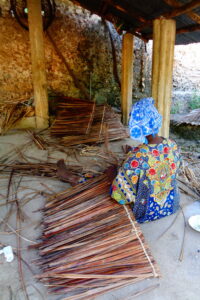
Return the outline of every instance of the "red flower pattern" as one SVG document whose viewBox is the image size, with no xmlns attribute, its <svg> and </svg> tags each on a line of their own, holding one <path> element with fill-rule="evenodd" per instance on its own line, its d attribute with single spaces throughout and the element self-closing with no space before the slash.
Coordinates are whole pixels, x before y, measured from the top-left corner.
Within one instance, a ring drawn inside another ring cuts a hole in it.
<svg viewBox="0 0 200 300">
<path fill-rule="evenodd" d="M 161 153 L 157 150 L 155 148 L 152 152 L 153 155 L 155 156 L 159 156 L 160 154 Z"/>
<path fill-rule="evenodd" d="M 149 168 L 149 174 L 151 175 L 155 175 L 156 174 L 156 170 L 151 168 L 150 170 Z"/>
<path fill-rule="evenodd" d="M 139 149 L 139 147 L 136 147 L 132 150 L 135 152 L 137 152 Z"/>
<path fill-rule="evenodd" d="M 131 166 L 134 168 L 137 168 L 139 165 L 138 161 L 134 160 L 131 162 Z"/>
<path fill-rule="evenodd" d="M 112 190 L 115 191 L 117 190 L 117 187 L 114 185 L 112 185 Z"/>
<path fill-rule="evenodd" d="M 172 163 L 171 166 L 172 169 L 175 169 L 176 168 L 176 164 L 174 163 Z"/>
<path fill-rule="evenodd" d="M 169 152 L 169 147 L 164 147 L 163 152 L 166 154 L 170 153 Z"/>
</svg>

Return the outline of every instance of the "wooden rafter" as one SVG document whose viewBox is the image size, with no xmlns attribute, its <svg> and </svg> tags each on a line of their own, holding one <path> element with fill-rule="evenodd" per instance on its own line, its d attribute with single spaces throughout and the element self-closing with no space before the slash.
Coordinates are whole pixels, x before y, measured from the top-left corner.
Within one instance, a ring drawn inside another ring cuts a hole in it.
<svg viewBox="0 0 200 300">
<path fill-rule="evenodd" d="M 199 24 L 200 24 L 200 15 L 197 15 L 199 14 L 192 12 L 187 13 L 187 15 L 194 21 Z"/>
<path fill-rule="evenodd" d="M 176 0 L 164 0 L 164 2 L 170 6 L 175 8 L 179 8 L 179 7 L 183 6 L 183 4 Z"/>
<path fill-rule="evenodd" d="M 124 8 L 126 7 L 122 6 L 122 4 L 116 4 L 112 3 L 113 8 L 114 7 L 119 11 L 124 13 L 133 18 L 142 23 L 146 23 L 147 21 L 146 19 L 140 16 L 137 12 L 133 11 L 134 10 L 130 8 L 132 7 Z"/>
<path fill-rule="evenodd" d="M 196 24 L 194 25 L 186 26 L 178 29 L 176 30 L 176 34 L 181 34 L 189 32 L 199 31 L 200 29 L 200 24 Z M 149 35 L 144 35 L 144 38 L 147 40 L 149 40 L 153 38 L 153 35 L 151 34 L 147 34 Z"/>
<path fill-rule="evenodd" d="M 178 16 L 184 14 L 193 14 L 193 18 L 195 18 L 199 20 L 200 17 L 196 17 L 199 15 L 197 14 L 192 12 L 192 10 L 200 6 L 200 0 L 195 0 L 188 3 L 179 7 L 177 7 L 170 12 L 168 13 L 162 14 L 162 17 L 168 19 L 170 19 Z M 152 25 L 153 20 L 149 20 L 145 22 L 144 22 L 141 26 L 134 31 L 138 32 L 141 32 L 142 30 L 143 29 L 149 26 L 153 26 Z M 174 4 L 174 0 L 165 0 L 169 5 L 173 2 Z M 152 38 L 152 34 L 151 33 L 151 37 L 145 36 L 142 37 L 149 39 Z"/>
<path fill-rule="evenodd" d="M 187 13 L 192 11 L 194 9 L 200 6 L 200 1 L 198 0 L 193 0 L 193 1 L 173 10 L 172 11 L 172 12 L 161 15 L 166 18 L 173 18 L 183 14 L 187 14 Z"/>
<path fill-rule="evenodd" d="M 170 6 L 174 8 L 179 8 L 183 6 L 183 4 L 176 0 L 164 0 L 166 4 L 167 3 Z M 200 24 L 200 15 L 197 14 L 197 13 L 190 11 L 192 12 L 188 12 L 187 15 L 188 16 L 194 21 L 199 24 Z"/>
<path fill-rule="evenodd" d="M 194 25 L 183 27 L 179 29 L 177 29 L 176 34 L 180 34 L 189 32 L 200 31 L 200 24 L 196 24 Z"/>
<path fill-rule="evenodd" d="M 141 39 L 146 42 L 150 39 L 152 39 L 152 34 L 143 34 L 142 31 L 145 28 L 153 26 L 153 19 L 147 20 L 139 11 L 135 10 L 130 6 L 126 0 L 122 1 L 106 0 L 102 0 L 102 2 L 98 12 L 96 12 L 105 19 L 113 23 L 113 16 L 109 10 L 109 8 L 113 8 L 117 11 L 122 13 L 132 18 L 140 23 L 140 24 L 137 28 L 135 27 L 128 31 Z M 177 28 L 176 34 L 186 33 L 199 30 L 200 19 L 200 15 L 194 12 L 193 10 L 200 6 L 200 0 L 193 0 L 186 4 L 180 3 L 179 0 L 164 0 L 164 2 L 168 4 L 171 8 L 170 12 L 164 13 L 156 18 L 162 17 L 166 19 L 171 19 L 179 16 L 185 14 L 197 24 L 188 26 L 178 29 Z M 72 0 L 73 2 L 77 4 L 77 0 Z M 83 6 L 79 1 L 78 2 L 79 5 Z M 121 20 L 122 22 L 122 17 Z"/>
</svg>

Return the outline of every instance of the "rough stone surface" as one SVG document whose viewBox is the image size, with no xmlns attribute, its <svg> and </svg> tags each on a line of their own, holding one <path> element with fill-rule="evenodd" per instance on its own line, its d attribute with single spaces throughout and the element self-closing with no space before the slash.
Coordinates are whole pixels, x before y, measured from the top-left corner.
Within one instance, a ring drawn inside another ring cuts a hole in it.
<svg viewBox="0 0 200 300">
<path fill-rule="evenodd" d="M 99 103 L 107 102 L 115 106 L 120 106 L 120 89 L 113 74 L 113 61 L 111 43 L 108 31 L 101 18 L 78 6 L 73 5 L 71 1 L 67 0 L 57 0 L 56 18 L 48 29 L 70 67 L 73 71 L 77 81 L 83 86 L 92 99 L 94 99 Z M 0 103 L 7 101 L 12 101 L 22 99 L 29 99 L 33 97 L 33 92 L 31 72 L 30 49 L 28 31 L 24 30 L 12 16 L 9 12 L 9 1 L 0 0 L 1 11 L 0 28 Z M 188 111 L 188 104 L 195 93 L 199 94 L 200 80 L 200 76 L 199 62 L 200 58 L 199 43 L 194 45 L 180 46 L 175 46 L 175 58 L 173 84 L 172 108 L 174 112 L 184 112 Z M 84 98 L 83 92 L 77 88 L 72 77 L 55 51 L 47 36 L 44 34 L 46 66 L 48 85 L 48 89 L 50 101 L 55 94 L 63 94 L 69 96 Z M 140 40 L 135 37 L 134 54 L 135 58 L 134 65 L 133 96 L 133 102 L 142 97 L 151 95 L 151 65 L 152 45 L 151 41 L 146 45 Z M 120 78 L 121 76 L 121 50 L 122 38 L 111 25 L 113 39 L 116 51 L 117 70 Z"/>
<path fill-rule="evenodd" d="M 99 103 L 106 102 L 119 106 L 120 100 L 120 89 L 113 74 L 113 61 L 111 43 L 108 30 L 100 18 L 84 9 L 74 5 L 69 1 L 57 1 L 57 7 L 56 16 L 52 24 L 48 30 L 65 59 L 73 71 L 77 81 L 81 83 L 91 97 Z M 0 25 L 1 29 L 0 36 L 1 49 L 0 50 L 0 82 L 1 86 L 0 93 L 0 102 L 13 99 L 29 98 L 33 96 L 29 42 L 29 34 L 17 22 L 15 18 L 8 14 L 8 7 L 5 1 L 1 1 L 3 9 L 3 18 L 0 19 Z M 62 94 L 75 97 L 84 97 L 82 92 L 76 87 L 72 78 L 46 35 L 44 34 L 46 66 L 49 95 Z M 134 53 L 135 54 L 134 77 L 134 98 L 138 97 L 137 93 L 144 93 L 148 94 L 149 86 L 149 78 L 145 77 L 147 65 L 143 66 L 143 62 L 146 58 L 145 46 L 142 41 L 136 39 Z M 118 72 L 120 78 L 121 66 L 121 48 L 122 38 L 111 25 L 113 39 L 116 51 L 116 56 Z"/>
</svg>

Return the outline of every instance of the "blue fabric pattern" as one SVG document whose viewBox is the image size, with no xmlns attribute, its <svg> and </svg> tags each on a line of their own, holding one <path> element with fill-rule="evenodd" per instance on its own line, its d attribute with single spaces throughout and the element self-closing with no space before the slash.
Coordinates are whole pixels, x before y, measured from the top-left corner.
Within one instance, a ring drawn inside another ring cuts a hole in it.
<svg viewBox="0 0 200 300">
<path fill-rule="evenodd" d="M 131 111 L 130 115 L 129 124 L 130 136 L 134 139 L 139 141 L 142 143 L 147 143 L 147 141 L 146 136 L 150 135 L 154 135 L 158 133 L 159 130 L 162 125 L 162 117 L 158 112 L 154 105 L 154 99 L 152 98 L 144 98 L 134 104 Z"/>
</svg>

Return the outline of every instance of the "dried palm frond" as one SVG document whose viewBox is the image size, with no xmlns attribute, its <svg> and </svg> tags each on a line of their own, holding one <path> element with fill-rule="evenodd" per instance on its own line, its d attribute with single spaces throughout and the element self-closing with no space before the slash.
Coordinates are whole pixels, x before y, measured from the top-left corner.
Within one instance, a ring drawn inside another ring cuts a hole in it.
<svg viewBox="0 0 200 300">
<path fill-rule="evenodd" d="M 18 104 L 4 104 L 0 106 L 0 134 L 4 134 L 10 129 L 19 121 L 23 118 L 29 115 L 33 111 L 33 107 L 29 106 L 26 106 L 20 103 L 16 103 Z"/>
<path fill-rule="evenodd" d="M 27 163 L 5 164 L 0 164 L 0 172 L 3 173 L 11 172 L 11 174 L 19 174 L 22 176 L 36 176 L 47 177 L 56 178 L 69 183 L 75 183 L 79 180 L 82 175 L 88 177 L 86 176 L 92 177 L 93 175 L 92 170 L 88 175 L 88 172 L 84 171 L 83 167 L 79 165 L 73 166 L 75 165 L 65 165 L 64 161 L 60 160 L 56 163 Z"/>
</svg>

